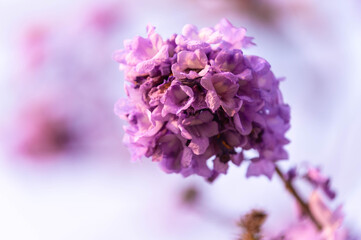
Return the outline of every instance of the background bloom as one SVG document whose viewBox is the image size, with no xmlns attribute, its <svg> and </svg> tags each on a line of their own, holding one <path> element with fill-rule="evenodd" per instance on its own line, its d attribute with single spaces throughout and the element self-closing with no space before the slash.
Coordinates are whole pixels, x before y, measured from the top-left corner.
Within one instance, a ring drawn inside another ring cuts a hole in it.
<svg viewBox="0 0 361 240">
<path fill-rule="evenodd" d="M 343 240 L 352 239 L 344 226 L 342 226 L 343 222 L 343 216 L 341 212 L 341 207 L 339 207 L 334 211 L 330 210 L 325 204 L 322 200 L 318 193 L 315 190 L 311 195 L 309 201 L 310 208 L 315 217 L 319 220 L 323 227 L 322 231 L 317 230 L 314 224 L 307 218 L 300 217 L 299 221 L 290 225 L 279 237 L 286 240 L 301 240 L 305 239 L 320 240 Z"/>
<path fill-rule="evenodd" d="M 74 17 L 70 18 L 68 22 L 56 24 L 48 19 L 40 23 L 30 22 L 22 32 L 22 38 L 16 42 L 19 46 L 18 52 L 14 52 L 15 57 L 18 53 L 18 67 L 11 77 L 13 94 L 18 96 L 12 110 L 12 116 L 6 120 L 6 127 L 0 125 L 1 139 L 5 138 L 12 159 L 29 159 L 43 163 L 45 159 L 50 160 L 80 157 L 78 153 L 85 156 L 91 152 L 107 155 L 119 153 L 119 147 L 114 148 L 114 142 L 119 141 L 119 134 L 121 130 L 117 127 L 114 116 L 107 110 L 113 105 L 112 88 L 109 84 L 113 83 L 110 76 L 116 72 L 110 65 L 112 61 L 110 57 L 112 50 L 111 44 L 115 39 L 115 30 L 122 26 L 124 18 L 119 4 L 114 2 L 85 8 Z"/>
</svg>

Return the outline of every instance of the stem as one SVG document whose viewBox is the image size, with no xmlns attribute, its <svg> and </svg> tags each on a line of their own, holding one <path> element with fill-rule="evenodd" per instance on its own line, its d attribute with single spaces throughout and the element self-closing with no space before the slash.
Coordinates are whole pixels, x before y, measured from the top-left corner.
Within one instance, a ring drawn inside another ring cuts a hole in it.
<svg viewBox="0 0 361 240">
<path fill-rule="evenodd" d="M 314 216 L 311 211 L 308 204 L 304 201 L 302 199 L 299 194 L 298 194 L 291 181 L 287 181 L 284 176 L 284 175 L 277 165 L 275 169 L 278 175 L 281 179 L 283 183 L 284 183 L 286 188 L 296 200 L 297 202 L 300 206 L 305 214 L 308 215 L 308 216 L 315 225 L 320 232 L 322 230 L 322 226 Z"/>
</svg>

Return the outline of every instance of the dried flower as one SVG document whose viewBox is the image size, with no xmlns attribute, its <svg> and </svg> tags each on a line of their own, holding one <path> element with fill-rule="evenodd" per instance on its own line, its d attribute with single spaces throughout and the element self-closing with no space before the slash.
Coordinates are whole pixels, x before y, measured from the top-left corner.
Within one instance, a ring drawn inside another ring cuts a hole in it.
<svg viewBox="0 0 361 240">
<path fill-rule="evenodd" d="M 197 205 L 197 204 L 200 200 L 201 196 L 200 197 L 201 193 L 200 191 L 197 187 L 193 186 L 188 186 L 187 188 L 183 189 L 183 191 L 181 193 L 181 201 L 183 205 L 189 207 L 193 207 Z"/>
<path fill-rule="evenodd" d="M 131 151 L 134 160 L 143 156 L 150 157 L 161 165 L 167 173 L 180 173 L 186 176 L 196 174 L 212 180 L 220 174 L 226 174 L 230 162 L 240 166 L 246 151 L 252 149 L 257 151 L 258 155 L 250 160 L 247 176 L 255 176 L 264 175 L 271 178 L 275 168 L 274 163 L 279 160 L 288 158 L 283 146 L 288 143 L 285 134 L 289 127 L 290 113 L 289 106 L 283 103 L 279 85 L 280 80 L 276 78 L 270 69 L 270 64 L 261 57 L 244 55 L 241 49 L 253 45 L 251 37 L 247 37 L 245 28 L 236 28 L 228 20 L 224 19 L 213 28 L 203 28 L 199 30 L 194 25 L 186 25 L 180 35 L 175 34 L 165 41 L 156 33 L 154 27 L 148 26 L 148 36 L 144 38 L 139 36 L 125 42 L 125 49 L 117 51 L 113 58 L 120 63 L 120 68 L 124 70 L 127 83 L 125 87 L 128 98 L 119 100 L 115 106 L 115 113 L 128 121 L 129 126 L 125 127 L 125 140 Z"/>
<path fill-rule="evenodd" d="M 267 217 L 267 215 L 264 211 L 260 210 L 252 210 L 251 212 L 247 214 L 240 220 L 238 224 L 242 229 L 243 231 L 240 240 L 257 240 L 261 239 L 261 228 Z"/>
</svg>

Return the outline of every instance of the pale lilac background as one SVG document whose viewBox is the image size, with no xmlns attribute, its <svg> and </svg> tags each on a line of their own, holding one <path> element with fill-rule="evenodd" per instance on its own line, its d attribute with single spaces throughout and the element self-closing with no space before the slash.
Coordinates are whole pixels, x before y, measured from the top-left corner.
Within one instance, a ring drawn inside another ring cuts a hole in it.
<svg viewBox="0 0 361 240">
<path fill-rule="evenodd" d="M 265 208 L 271 215 L 267 223 L 267 229 L 278 229 L 292 217 L 293 205 L 277 179 L 269 183 L 265 178 L 245 180 L 245 166 L 238 168 L 232 167 L 228 176 L 222 177 L 211 186 L 197 177 L 186 179 L 176 175 L 166 175 L 155 165 L 146 160 L 138 163 L 130 163 L 129 155 L 120 143 L 123 155 L 112 157 L 94 154 L 86 157 L 86 161 L 62 161 L 46 166 L 19 165 L 12 162 L 2 143 L 0 154 L 0 239 L 25 239 L 29 240 L 64 239 L 158 239 L 235 239 L 238 229 L 233 225 L 239 215 L 255 207 Z M 276 75 L 288 77 L 282 84 L 285 99 L 292 107 L 292 129 L 288 135 L 292 142 L 288 148 L 292 162 L 310 161 L 323 166 L 324 172 L 332 176 L 334 185 L 339 194 L 334 206 L 344 202 L 347 223 L 355 229 L 361 229 L 361 158 L 359 153 L 361 128 L 361 66 L 361 3 L 357 1 L 307 1 L 319 22 L 310 22 L 308 17 L 290 16 L 280 22 L 280 32 L 269 31 L 263 26 L 255 24 L 230 9 L 219 11 L 197 7 L 194 1 L 137 0 L 124 3 L 124 13 L 127 20 L 126 25 L 122 27 L 118 47 L 122 47 L 121 39 L 144 33 L 146 24 L 152 23 L 165 38 L 174 32 L 180 32 L 184 24 L 191 23 L 201 26 L 211 26 L 226 15 L 236 26 L 246 26 L 249 30 L 249 35 L 254 36 L 257 47 L 246 51 L 245 53 L 258 54 L 269 60 Z M 0 0 L 0 89 L 1 125 L 14 112 L 13 105 L 19 97 L 14 94 L 10 76 L 18 67 L 13 53 L 16 48 L 19 30 L 30 21 L 42 21 L 48 17 L 73 15 L 91 3 L 84 0 L 70 1 L 50 1 Z M 220 214 L 201 214 L 179 208 L 178 199 L 179 190 L 194 183 L 203 191 L 207 208 Z M 114 75 L 114 91 L 122 94 L 122 74 Z M 218 5 L 217 0 L 212 0 L 211 4 Z"/>
</svg>

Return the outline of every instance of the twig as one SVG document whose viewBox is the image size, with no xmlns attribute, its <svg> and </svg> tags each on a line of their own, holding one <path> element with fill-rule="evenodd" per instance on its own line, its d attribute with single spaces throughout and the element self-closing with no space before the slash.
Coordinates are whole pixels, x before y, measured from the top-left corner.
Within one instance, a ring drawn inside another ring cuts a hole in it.
<svg viewBox="0 0 361 240">
<path fill-rule="evenodd" d="M 308 204 L 303 200 L 297 192 L 292 183 L 292 182 L 285 179 L 284 175 L 277 165 L 275 169 L 278 175 L 281 179 L 285 185 L 286 188 L 296 200 L 297 202 L 300 206 L 305 214 L 308 215 L 308 216 L 315 225 L 320 232 L 322 230 L 322 226 L 314 216 L 311 211 Z"/>
</svg>

